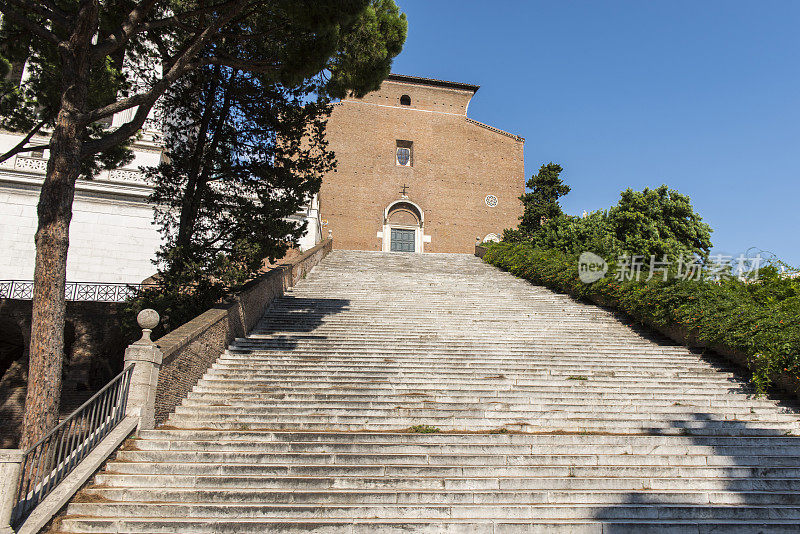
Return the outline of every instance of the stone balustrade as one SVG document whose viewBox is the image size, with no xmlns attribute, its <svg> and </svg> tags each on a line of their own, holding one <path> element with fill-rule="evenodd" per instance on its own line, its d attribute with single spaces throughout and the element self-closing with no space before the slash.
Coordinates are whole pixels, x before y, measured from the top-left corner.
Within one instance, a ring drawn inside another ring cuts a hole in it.
<svg viewBox="0 0 800 534">
<path fill-rule="evenodd" d="M 126 169 L 125 168 L 102 171 L 91 180 L 103 181 L 127 184 L 144 185 L 148 185 L 145 174 L 137 169 Z M 34 157 L 18 155 L 6 161 L 1 167 L 39 175 L 45 175 L 47 166 L 47 159 L 40 157 Z"/>
</svg>

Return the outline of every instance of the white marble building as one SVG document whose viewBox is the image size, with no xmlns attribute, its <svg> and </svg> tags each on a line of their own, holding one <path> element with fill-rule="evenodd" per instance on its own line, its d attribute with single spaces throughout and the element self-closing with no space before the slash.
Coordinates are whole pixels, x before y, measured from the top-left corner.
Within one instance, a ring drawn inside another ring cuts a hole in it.
<svg viewBox="0 0 800 534">
<path fill-rule="evenodd" d="M 156 131 L 145 129 L 141 139 L 132 146 L 136 158 L 123 168 L 103 172 L 91 180 L 82 179 L 77 182 L 70 233 L 70 244 L 67 267 L 67 280 L 74 282 L 109 282 L 138 283 L 155 273 L 155 267 L 152 262 L 161 242 L 160 234 L 153 222 L 153 207 L 146 202 L 151 188 L 144 182 L 140 167 L 159 164 L 162 154 Z M 36 208 L 48 156 L 46 151 L 38 154 L 22 153 L 0 164 L 0 280 L 32 280 L 35 256 L 34 234 L 37 224 Z M 311 248 L 322 239 L 317 197 L 291 218 L 308 221 L 308 231 L 299 244 L 302 250 Z M 4 153 L 21 141 L 20 135 L 0 131 L 0 153 Z M 115 117 L 115 123 L 126 117 Z"/>
</svg>

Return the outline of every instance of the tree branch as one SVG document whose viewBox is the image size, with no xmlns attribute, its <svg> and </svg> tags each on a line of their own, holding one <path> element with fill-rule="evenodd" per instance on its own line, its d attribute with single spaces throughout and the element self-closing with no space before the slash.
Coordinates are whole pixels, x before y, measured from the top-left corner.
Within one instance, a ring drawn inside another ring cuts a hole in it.
<svg viewBox="0 0 800 534">
<path fill-rule="evenodd" d="M 59 7 L 56 3 L 51 0 L 39 0 L 41 4 L 46 6 L 55 14 L 61 17 L 65 20 L 68 18 L 68 14 Z"/>
<path fill-rule="evenodd" d="M 133 118 L 128 122 L 120 126 L 115 130 L 100 138 L 89 141 L 85 143 L 81 154 L 81 158 L 87 158 L 115 146 L 123 143 L 141 129 L 153 105 L 157 99 L 156 95 L 149 104 L 144 103 L 139 106 Z"/>
<path fill-rule="evenodd" d="M 277 72 L 279 64 L 275 63 L 262 62 L 256 63 L 243 60 L 230 56 L 225 56 L 218 55 L 200 59 L 200 64 L 225 66 L 247 72 L 262 74 L 272 74 Z"/>
<path fill-rule="evenodd" d="M 164 28 L 173 24 L 195 16 L 211 13 L 227 6 L 231 6 L 240 3 L 235 0 L 228 0 L 221 3 L 184 12 L 171 16 L 145 23 L 141 25 L 141 31 Z"/>
<path fill-rule="evenodd" d="M 69 30 L 70 24 L 68 15 L 58 8 L 52 2 L 46 1 L 41 1 L 31 2 L 27 0 L 6 0 L 9 4 L 13 4 L 24 12 L 32 12 L 48 20 L 50 20 L 64 28 Z"/>
<path fill-rule="evenodd" d="M 241 0 L 226 0 L 219 3 L 148 22 L 144 21 L 147 13 L 152 9 L 158 0 L 143 0 L 129 14 L 127 18 L 118 31 L 113 33 L 94 47 L 93 54 L 93 59 L 97 60 L 120 49 L 130 40 L 132 36 L 145 31 L 160 29 L 174 25 L 178 26 L 184 20 L 201 15 L 229 9 L 235 9 L 237 5 L 248 3 Z M 238 11 L 244 10 L 245 5 L 238 6 Z"/>
<path fill-rule="evenodd" d="M 136 5 L 130 12 L 117 31 L 113 32 L 105 39 L 94 46 L 92 53 L 92 59 L 95 61 L 117 51 L 127 43 L 131 37 L 141 30 L 139 27 L 147 14 L 153 7 L 157 0 L 143 0 Z"/>
<path fill-rule="evenodd" d="M 55 46 L 59 45 L 60 41 L 57 36 L 48 30 L 43 26 L 32 21 L 21 13 L 8 2 L 0 2 L 0 11 L 19 26 L 28 30 L 39 37 L 49 42 Z M 25 1 L 26 6 L 24 6 L 27 10 L 27 4 L 31 4 L 31 2 Z"/>
<path fill-rule="evenodd" d="M 82 115 L 79 120 L 84 124 L 89 124 L 118 112 L 138 106 L 137 112 L 131 121 L 119 127 L 114 131 L 98 139 L 85 143 L 82 157 L 88 157 L 121 143 L 125 141 L 140 129 L 155 102 L 174 81 L 197 65 L 192 61 L 195 57 L 216 32 L 236 16 L 238 12 L 232 11 L 225 17 L 220 17 L 217 22 L 208 26 L 200 35 L 195 37 L 193 43 L 185 49 L 179 58 L 173 62 L 167 73 L 146 92 L 122 100 Z"/>
<path fill-rule="evenodd" d="M 1 163 L 7 160 L 11 157 L 22 152 L 27 152 L 43 148 L 49 148 L 49 143 L 45 145 L 38 145 L 26 148 L 24 147 L 30 140 L 45 124 L 45 120 L 42 120 L 13 148 L 1 156 L 0 157 L 0 163 Z"/>
<path fill-rule="evenodd" d="M 167 69 L 167 73 L 146 92 L 131 96 L 85 114 L 80 117 L 81 122 L 88 124 L 136 106 L 152 105 L 159 96 L 179 77 L 192 69 L 205 64 L 212 64 L 230 67 L 245 71 L 267 74 L 277 71 L 277 66 L 273 64 L 255 64 L 232 57 L 219 57 L 205 58 L 196 62 L 192 61 L 206 44 L 215 37 L 219 30 L 227 24 L 240 13 L 240 9 L 231 9 L 225 17 L 221 17 L 214 23 L 205 28 L 202 33 L 192 39 L 187 47 L 168 65 L 164 65 Z M 234 5 L 246 4 L 246 1 L 229 2 Z"/>
</svg>

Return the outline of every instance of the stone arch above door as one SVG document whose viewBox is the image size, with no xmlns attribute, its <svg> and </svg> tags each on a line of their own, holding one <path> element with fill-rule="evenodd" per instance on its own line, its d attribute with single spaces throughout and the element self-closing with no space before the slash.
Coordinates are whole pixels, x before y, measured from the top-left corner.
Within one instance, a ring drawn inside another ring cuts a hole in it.
<svg viewBox="0 0 800 534">
<path fill-rule="evenodd" d="M 386 251 L 423 252 L 425 242 L 430 242 L 430 236 L 424 234 L 424 213 L 420 206 L 406 198 L 391 203 L 384 209 L 383 225 L 377 236 L 382 240 L 381 250 Z M 410 245 L 413 231 L 413 251 Z M 404 244 L 398 243 L 401 238 Z M 393 246 L 393 239 L 396 241 Z"/>
<path fill-rule="evenodd" d="M 407 199 L 401 199 L 393 202 L 386 207 L 384 214 L 384 224 L 396 219 L 405 221 L 409 224 L 418 224 L 421 228 L 424 224 L 424 214 L 422 209 L 415 203 Z"/>
<path fill-rule="evenodd" d="M 420 220 L 416 213 L 406 208 L 398 208 L 391 211 L 390 212 L 387 219 L 387 223 L 391 225 L 416 226 L 420 226 Z"/>
</svg>

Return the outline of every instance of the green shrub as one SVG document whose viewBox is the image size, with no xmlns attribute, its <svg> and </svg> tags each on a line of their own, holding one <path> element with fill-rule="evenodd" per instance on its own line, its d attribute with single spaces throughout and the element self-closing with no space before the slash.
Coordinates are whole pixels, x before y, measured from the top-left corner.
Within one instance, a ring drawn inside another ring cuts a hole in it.
<svg viewBox="0 0 800 534">
<path fill-rule="evenodd" d="M 578 277 L 578 254 L 549 249 L 536 248 L 532 243 L 500 243 L 489 245 L 484 261 L 537 284 L 584 299 L 597 297 L 646 324 L 662 327 L 679 327 L 690 332 L 698 340 L 707 345 L 727 348 L 746 354 L 754 385 L 761 394 L 778 375 L 786 375 L 800 381 L 800 279 L 783 277 L 773 264 L 760 268 L 758 281 L 746 283 L 734 278 L 728 278 L 715 282 L 685 280 L 672 278 L 666 281 L 656 277 L 649 281 L 616 281 L 611 272 L 592 284 L 584 284 Z"/>
</svg>

